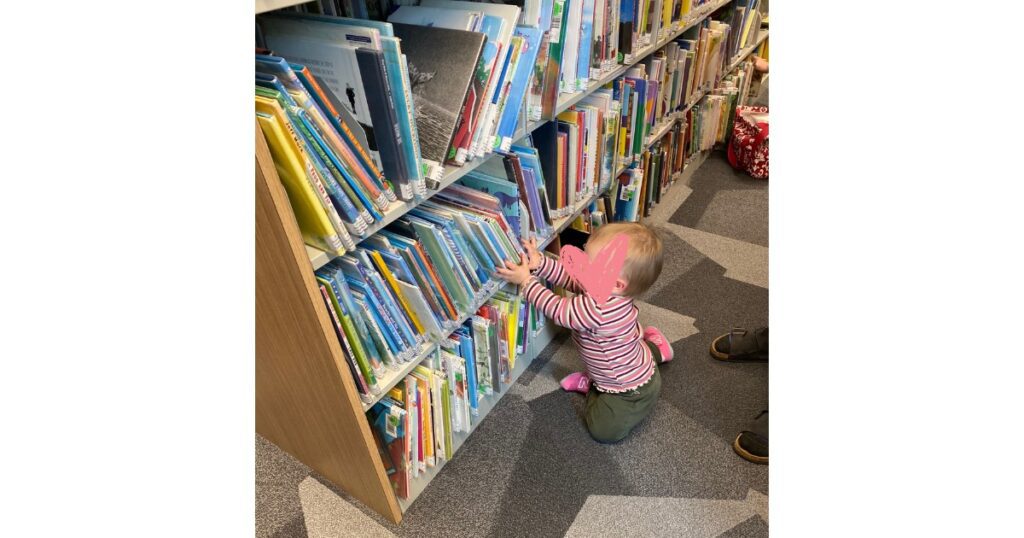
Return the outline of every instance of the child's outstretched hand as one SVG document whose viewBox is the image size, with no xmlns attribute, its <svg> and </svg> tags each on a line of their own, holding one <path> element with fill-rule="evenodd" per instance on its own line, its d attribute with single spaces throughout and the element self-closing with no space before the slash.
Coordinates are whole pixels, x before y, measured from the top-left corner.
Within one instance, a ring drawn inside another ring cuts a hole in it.
<svg viewBox="0 0 1024 538">
<path fill-rule="evenodd" d="M 535 237 L 530 239 L 522 242 L 523 246 L 529 260 L 529 266 L 530 270 L 535 270 L 542 266 L 543 260 L 542 256 L 538 250 Z"/>
<path fill-rule="evenodd" d="M 509 282 L 519 285 L 526 283 L 531 278 L 530 265 L 527 259 L 522 258 L 520 264 L 515 264 L 510 261 L 506 261 L 504 268 L 500 267 L 496 268 L 496 273 L 498 277 Z"/>
</svg>

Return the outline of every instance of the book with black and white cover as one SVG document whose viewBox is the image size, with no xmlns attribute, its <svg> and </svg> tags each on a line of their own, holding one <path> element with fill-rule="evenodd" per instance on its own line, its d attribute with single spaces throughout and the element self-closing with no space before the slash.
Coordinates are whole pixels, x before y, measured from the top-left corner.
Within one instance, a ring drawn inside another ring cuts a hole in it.
<svg viewBox="0 0 1024 538">
<path fill-rule="evenodd" d="M 442 28 L 417 26 L 393 23 L 395 37 L 401 39 L 406 56 L 413 99 L 422 158 L 444 163 L 469 89 L 472 83 L 485 38 L 483 34 Z"/>
</svg>

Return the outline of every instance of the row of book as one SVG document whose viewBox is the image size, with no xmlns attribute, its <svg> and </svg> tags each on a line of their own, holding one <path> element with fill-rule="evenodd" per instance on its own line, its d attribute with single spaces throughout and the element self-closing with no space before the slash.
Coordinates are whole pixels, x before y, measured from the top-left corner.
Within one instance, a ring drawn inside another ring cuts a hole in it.
<svg viewBox="0 0 1024 538">
<path fill-rule="evenodd" d="M 543 320 L 520 296 L 500 292 L 482 307 L 479 312 L 445 339 L 438 348 L 371 408 L 368 416 L 388 475 L 398 498 L 408 498 L 411 481 L 428 469 L 451 459 L 454 451 L 454 434 L 467 433 L 480 419 L 480 407 L 485 398 L 493 398 L 510 384 L 516 356 L 525 353 L 530 337 L 535 334 Z"/>
<path fill-rule="evenodd" d="M 648 140 L 625 151 L 632 154 L 632 166 L 618 176 L 615 190 L 597 201 L 573 226 L 577 229 L 588 232 L 593 226 L 612 221 L 636 221 L 649 215 L 671 183 L 674 175 L 681 172 L 685 164 L 697 154 L 728 142 L 737 106 L 746 104 L 754 73 L 752 60 L 745 61 L 710 88 L 709 83 L 716 81 L 719 75 L 714 74 L 703 82 L 700 77 L 692 77 L 693 66 L 716 55 L 701 53 L 707 47 L 721 47 L 721 42 L 714 39 L 718 33 L 728 38 L 729 28 L 712 21 L 698 31 L 701 37 L 697 40 L 681 39 L 671 43 L 656 53 L 645 63 L 630 71 L 622 81 L 624 89 L 638 88 L 648 94 L 643 133 L 668 121 L 676 123 L 658 140 Z M 721 69 L 721 62 L 730 58 L 714 59 L 713 69 Z M 624 143 L 628 145 L 630 134 L 624 130 Z M 677 117 L 673 111 L 682 110 L 682 117 Z M 695 85 L 688 84 L 687 80 L 698 80 Z M 694 103 L 695 97 L 704 97 Z M 701 67 L 700 72 L 710 72 Z M 648 73 L 651 78 L 642 78 Z"/>
<path fill-rule="evenodd" d="M 306 242 L 336 256 L 354 248 L 400 201 L 422 200 L 448 164 L 494 152 L 523 153 L 522 145 L 513 148 L 512 140 L 526 116 L 543 109 L 552 114 L 558 91 L 586 86 L 587 72 L 578 69 L 570 84 L 561 84 L 574 72 L 562 64 L 572 54 L 544 58 L 561 45 L 588 41 L 571 31 L 576 20 L 559 10 L 572 2 L 528 1 L 523 7 L 448 0 L 425 0 L 419 5 L 387 5 L 386 21 L 330 16 L 341 12 L 320 5 L 321 14 L 276 12 L 259 16 L 256 67 L 256 101 L 278 101 L 281 112 L 269 110 L 270 102 L 257 107 L 271 149 L 303 228 Z M 643 151 L 644 134 L 664 111 L 677 108 L 721 69 L 727 24 L 705 20 L 682 40 L 629 71 L 618 87 L 599 89 L 562 114 L 534 137 L 539 158 L 547 164 L 548 212 L 543 212 L 541 199 L 525 208 L 536 224 L 577 211 L 577 204 L 609 186 L 618 161 L 636 159 Z M 671 25 L 707 3 L 676 2 L 669 11 L 653 11 L 669 5 L 658 0 L 633 3 L 638 16 L 637 37 L 649 34 L 662 24 L 649 14 L 662 13 Z M 602 68 L 622 60 L 620 54 L 584 54 Z M 605 4 L 603 14 L 618 13 L 622 7 Z M 561 149 L 564 164 L 553 168 L 554 156 Z M 612 43 L 606 34 L 596 32 L 601 45 Z M 545 97 L 540 108 L 527 94 Z"/>
<path fill-rule="evenodd" d="M 432 199 L 424 202 L 363 243 L 360 247 L 331 261 L 315 272 L 347 362 L 363 402 L 370 402 L 383 391 L 380 378 L 412 361 L 418 361 L 430 347 L 458 328 L 466 317 L 474 313 L 486 298 L 494 294 L 501 282 L 494 277 L 494 269 L 509 261 L 518 264 L 523 251 L 515 232 L 503 213 L 496 197 L 458 185 L 454 185 Z"/>
<path fill-rule="evenodd" d="M 755 43 L 760 31 L 763 18 L 761 11 L 761 0 L 741 0 L 732 7 L 731 13 L 726 15 L 726 20 L 734 30 L 729 37 L 726 50 L 728 57 L 733 58 L 744 49 L 751 46 Z"/>
</svg>

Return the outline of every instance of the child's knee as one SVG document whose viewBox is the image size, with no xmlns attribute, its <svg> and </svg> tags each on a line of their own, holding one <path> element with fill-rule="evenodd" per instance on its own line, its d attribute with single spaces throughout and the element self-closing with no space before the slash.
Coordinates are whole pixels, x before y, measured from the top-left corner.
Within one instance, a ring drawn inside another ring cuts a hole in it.
<svg viewBox="0 0 1024 538">
<path fill-rule="evenodd" d="M 614 443 L 622 440 L 629 434 L 628 430 L 623 431 L 621 428 L 617 428 L 604 424 L 587 421 L 588 430 L 592 438 L 597 441 L 603 443 Z"/>
</svg>

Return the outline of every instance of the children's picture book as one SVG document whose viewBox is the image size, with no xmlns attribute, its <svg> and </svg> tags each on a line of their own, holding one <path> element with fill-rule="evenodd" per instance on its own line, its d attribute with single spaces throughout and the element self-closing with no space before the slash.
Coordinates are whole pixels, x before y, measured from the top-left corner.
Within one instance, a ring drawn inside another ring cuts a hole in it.
<svg viewBox="0 0 1024 538">
<path fill-rule="evenodd" d="M 396 36 L 401 39 L 407 59 L 417 127 L 423 158 L 444 163 L 466 98 L 471 85 L 484 42 L 484 36 L 480 33 L 432 27 L 415 26 L 396 23 L 392 25 Z"/>
</svg>

